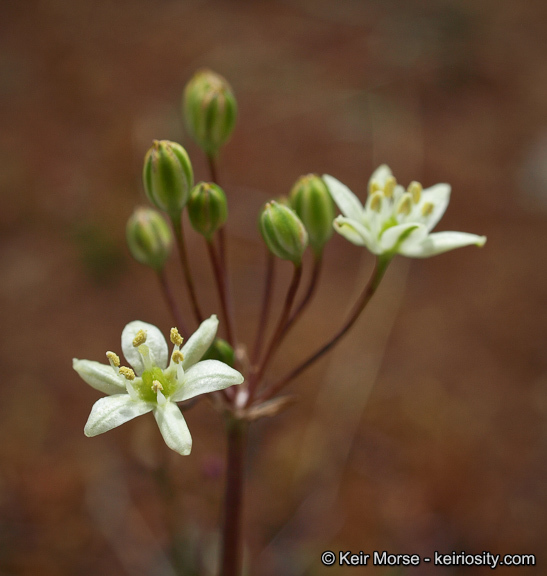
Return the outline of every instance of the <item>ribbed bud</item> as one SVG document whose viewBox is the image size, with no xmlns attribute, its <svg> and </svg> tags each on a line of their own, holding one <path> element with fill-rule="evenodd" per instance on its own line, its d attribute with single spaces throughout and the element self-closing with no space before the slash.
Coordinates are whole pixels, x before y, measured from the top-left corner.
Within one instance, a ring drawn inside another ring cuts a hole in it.
<svg viewBox="0 0 547 576">
<path fill-rule="evenodd" d="M 200 182 L 192 190 L 188 202 L 188 212 L 191 224 L 196 231 L 204 236 L 208 240 L 210 240 L 215 231 L 223 225 L 227 218 L 227 203 L 225 194 L 219 186 L 213 183 Z"/>
<path fill-rule="evenodd" d="M 265 205 L 259 219 L 260 230 L 263 238 L 269 250 L 279 258 L 292 261 L 296 265 L 300 265 L 302 257 L 308 243 L 308 235 L 303 223 L 292 209 L 275 201 L 271 201 Z"/>
<path fill-rule="evenodd" d="M 216 338 L 213 342 L 202 358 L 202 360 L 212 359 L 221 361 L 233 368 L 235 361 L 235 355 L 233 349 L 228 342 L 220 338 Z"/>
<path fill-rule="evenodd" d="M 162 269 L 170 254 L 172 243 L 172 235 L 169 226 L 159 212 L 147 207 L 138 207 L 133 213 L 128 220 L 126 230 L 127 243 L 132 256 L 139 262 L 158 270 Z"/>
<path fill-rule="evenodd" d="M 335 215 L 334 203 L 322 178 L 315 174 L 309 174 L 298 179 L 292 189 L 290 197 L 291 206 L 301 219 L 308 233 L 310 246 L 317 256 L 321 253 L 325 244 L 333 234 L 333 222 Z"/>
<path fill-rule="evenodd" d="M 179 144 L 165 140 L 155 141 L 145 156 L 143 172 L 143 181 L 146 194 L 149 199 L 157 208 L 168 213 L 171 218 L 178 218 L 188 199 L 189 194 L 193 184 L 193 172 L 191 162 L 184 148 Z"/>
<path fill-rule="evenodd" d="M 191 79 L 186 86 L 183 97 L 183 113 L 186 126 L 189 133 L 199 146 L 209 155 L 215 156 L 220 148 L 228 141 L 235 125 L 237 114 L 237 104 L 231 88 L 227 81 L 221 76 L 209 70 L 205 69 L 197 72 Z"/>
</svg>

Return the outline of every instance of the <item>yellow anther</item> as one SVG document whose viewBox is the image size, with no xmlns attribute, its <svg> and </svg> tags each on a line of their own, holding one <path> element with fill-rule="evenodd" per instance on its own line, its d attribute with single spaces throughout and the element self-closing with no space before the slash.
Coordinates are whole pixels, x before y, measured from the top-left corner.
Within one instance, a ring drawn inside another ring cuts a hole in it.
<svg viewBox="0 0 547 576">
<path fill-rule="evenodd" d="M 172 355 L 172 360 L 177 364 L 178 364 L 183 361 L 184 357 L 183 354 L 179 350 L 175 350 Z"/>
<path fill-rule="evenodd" d="M 174 328 L 171 328 L 170 335 L 170 339 L 172 344 L 180 346 L 183 342 L 183 339 L 178 330 L 175 326 Z"/>
<path fill-rule="evenodd" d="M 133 346 L 136 348 L 145 343 L 147 338 L 146 332 L 142 329 L 137 332 L 137 333 L 134 339 L 133 340 Z"/>
<path fill-rule="evenodd" d="M 434 206 L 432 203 L 428 202 L 427 202 L 423 204 L 421 212 L 424 217 L 428 216 L 433 212 Z"/>
<path fill-rule="evenodd" d="M 156 393 L 159 391 L 163 391 L 163 387 L 161 383 L 157 380 L 154 380 L 151 388 L 155 394 Z"/>
<path fill-rule="evenodd" d="M 422 191 L 423 189 L 422 185 L 418 182 L 416 181 L 412 181 L 409 185 L 407 191 L 411 194 L 413 201 L 413 202 L 417 204 L 420 200 Z"/>
<path fill-rule="evenodd" d="M 382 189 L 378 181 L 374 180 L 370 182 L 369 187 L 369 195 L 371 195 L 378 191 Z"/>
<path fill-rule="evenodd" d="M 394 176 L 389 176 L 386 180 L 384 187 L 384 194 L 387 198 L 391 198 L 395 189 L 397 182 Z"/>
<path fill-rule="evenodd" d="M 120 359 L 118 355 L 113 352 L 107 350 L 106 355 L 109 360 L 115 367 L 119 367 L 120 365 Z"/>
<path fill-rule="evenodd" d="M 135 375 L 134 371 L 130 368 L 123 366 L 119 368 L 119 373 L 123 376 L 128 380 L 133 380 L 135 379 Z"/>
<path fill-rule="evenodd" d="M 381 211 L 382 205 L 383 195 L 379 190 L 372 195 L 370 203 L 370 209 L 374 211 L 379 213 Z"/>
<path fill-rule="evenodd" d="M 397 213 L 406 215 L 410 214 L 412 207 L 412 198 L 409 193 L 405 193 L 401 198 L 397 209 Z"/>
</svg>

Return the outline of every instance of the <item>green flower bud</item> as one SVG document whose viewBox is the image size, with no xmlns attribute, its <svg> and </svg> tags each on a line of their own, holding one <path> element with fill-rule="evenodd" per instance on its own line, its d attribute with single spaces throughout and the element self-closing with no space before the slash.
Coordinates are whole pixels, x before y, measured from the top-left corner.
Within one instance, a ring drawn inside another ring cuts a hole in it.
<svg viewBox="0 0 547 576">
<path fill-rule="evenodd" d="M 202 360 L 212 359 L 221 361 L 233 368 L 235 361 L 235 357 L 234 350 L 228 342 L 220 338 L 216 338 L 203 356 Z"/>
<path fill-rule="evenodd" d="M 237 114 L 237 104 L 231 88 L 227 81 L 221 76 L 209 70 L 205 69 L 197 72 L 191 79 L 186 86 L 183 97 L 183 114 L 188 132 L 200 147 L 209 155 L 215 156 L 220 148 L 228 141 L 235 125 Z"/>
<path fill-rule="evenodd" d="M 178 218 L 188 199 L 189 193 L 193 184 L 193 172 L 191 162 L 184 148 L 179 144 L 165 140 L 155 141 L 145 156 L 143 172 L 143 181 L 146 194 L 150 201 L 159 209 L 168 213 L 172 219 Z"/>
<path fill-rule="evenodd" d="M 192 225 L 194 229 L 208 240 L 210 240 L 215 231 L 223 225 L 227 218 L 227 203 L 225 194 L 219 186 L 213 183 L 200 182 L 192 190 L 188 202 L 188 214 Z"/>
<path fill-rule="evenodd" d="M 260 216 L 259 221 L 260 230 L 264 240 L 269 250 L 274 254 L 280 258 L 292 261 L 296 266 L 300 265 L 302 257 L 308 243 L 308 235 L 303 224 L 294 211 L 288 207 L 280 204 L 274 200 L 266 204 Z"/>
<path fill-rule="evenodd" d="M 129 249 L 132 255 L 138 262 L 151 267 L 158 271 L 162 269 L 170 254 L 172 243 L 172 235 L 169 226 L 160 213 L 148 207 L 138 207 L 130 217 L 127 223 L 126 232 L 127 241 Z"/>
<path fill-rule="evenodd" d="M 321 254 L 325 243 L 329 240 L 334 231 L 333 222 L 335 215 L 334 203 L 322 178 L 315 174 L 309 174 L 298 179 L 292 189 L 290 197 L 291 205 L 304 224 L 308 233 L 310 246 L 316 255 Z"/>
</svg>

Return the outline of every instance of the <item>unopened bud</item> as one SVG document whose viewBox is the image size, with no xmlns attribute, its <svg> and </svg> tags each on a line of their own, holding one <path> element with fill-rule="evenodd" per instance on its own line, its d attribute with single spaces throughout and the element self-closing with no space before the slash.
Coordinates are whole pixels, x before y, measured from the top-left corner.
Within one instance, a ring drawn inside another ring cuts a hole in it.
<svg viewBox="0 0 547 576">
<path fill-rule="evenodd" d="M 188 214 L 192 225 L 195 230 L 209 240 L 218 228 L 223 226 L 227 218 L 227 203 L 225 194 L 219 186 L 213 183 L 200 182 L 191 191 L 188 203 Z"/>
<path fill-rule="evenodd" d="M 235 125 L 237 114 L 237 104 L 231 88 L 227 81 L 221 76 L 209 70 L 204 69 L 197 72 L 186 85 L 183 98 L 183 113 L 187 129 L 191 136 L 196 142 L 208 155 L 215 156 L 220 148 L 228 141 Z"/>
<path fill-rule="evenodd" d="M 271 252 L 280 258 L 292 261 L 296 266 L 300 265 L 302 257 L 308 243 L 308 235 L 305 226 L 294 211 L 286 206 L 282 205 L 275 201 L 272 201 L 266 204 L 260 216 L 259 223 L 261 233 L 268 248 Z"/>
<path fill-rule="evenodd" d="M 140 207 L 135 210 L 128 220 L 126 230 L 127 243 L 132 256 L 140 263 L 151 267 L 157 270 L 161 270 L 169 257 L 172 245 L 172 234 L 168 224 L 162 216 L 156 211 L 150 208 L 144 207 Z"/>
<path fill-rule="evenodd" d="M 233 368 L 235 361 L 235 356 L 234 351 L 230 344 L 225 340 L 220 338 L 216 338 L 213 342 L 202 358 L 202 360 L 212 359 L 221 361 Z"/>
<path fill-rule="evenodd" d="M 321 177 L 315 174 L 309 174 L 298 179 L 292 189 L 290 198 L 292 207 L 302 221 L 308 233 L 310 245 L 315 254 L 320 254 L 325 244 L 333 234 L 333 222 L 335 214 L 334 203 L 324 182 Z"/>
<path fill-rule="evenodd" d="M 146 194 L 150 201 L 159 209 L 168 213 L 171 218 L 178 218 L 188 199 L 190 191 L 193 185 L 193 172 L 191 162 L 184 148 L 179 144 L 166 140 L 154 141 L 153 146 L 149 149 L 145 157 L 143 172 L 143 181 Z"/>
</svg>

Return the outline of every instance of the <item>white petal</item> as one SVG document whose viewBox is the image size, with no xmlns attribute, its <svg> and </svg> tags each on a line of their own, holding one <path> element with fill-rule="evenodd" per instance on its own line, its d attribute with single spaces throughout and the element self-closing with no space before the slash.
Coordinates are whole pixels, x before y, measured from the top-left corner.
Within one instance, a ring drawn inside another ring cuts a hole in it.
<svg viewBox="0 0 547 576">
<path fill-rule="evenodd" d="M 337 232 L 346 238 L 346 239 L 354 244 L 361 246 L 365 246 L 374 253 L 377 253 L 376 245 L 370 232 L 359 222 L 353 219 L 347 218 L 339 215 L 334 221 L 334 227 Z"/>
<path fill-rule="evenodd" d="M 428 235 L 425 239 L 418 243 L 405 246 L 399 252 L 405 256 L 423 258 L 432 256 L 461 247 L 472 245 L 483 246 L 486 241 L 486 237 L 462 232 L 441 232 Z"/>
<path fill-rule="evenodd" d="M 85 435 L 89 437 L 96 436 L 114 428 L 136 417 L 151 411 L 153 406 L 143 401 L 135 401 L 127 394 L 119 394 L 102 398 L 95 403 L 84 429 Z"/>
<path fill-rule="evenodd" d="M 388 165 L 382 164 L 374 171 L 369 180 L 368 189 L 370 189 L 370 184 L 374 181 L 378 182 L 379 185 L 383 188 L 388 177 L 392 176 L 392 172 Z"/>
<path fill-rule="evenodd" d="M 431 231 L 443 216 L 449 203 L 451 190 L 450 185 L 441 183 L 433 186 L 422 191 L 420 203 L 420 208 L 425 203 L 430 203 L 433 205 L 433 209 L 430 215 L 423 219 L 428 231 Z"/>
<path fill-rule="evenodd" d="M 190 454 L 192 446 L 192 440 L 189 429 L 181 412 L 177 405 L 171 402 L 167 402 L 165 406 L 154 408 L 154 415 L 158 424 L 161 433 L 168 447 L 182 455 L 186 455 Z"/>
<path fill-rule="evenodd" d="M 168 347 L 165 338 L 159 329 L 155 326 L 151 324 L 137 320 L 133 321 L 126 325 L 122 333 L 121 343 L 123 352 L 127 360 L 132 366 L 138 375 L 142 374 L 144 367 L 140 353 L 137 350 L 133 345 L 133 341 L 136 335 L 141 329 L 145 331 L 147 336 L 146 343 L 153 355 L 154 359 L 156 365 L 163 369 L 167 368 L 168 356 Z"/>
<path fill-rule="evenodd" d="M 344 216 L 352 219 L 361 220 L 363 216 L 363 206 L 355 194 L 345 185 L 335 178 L 329 175 L 323 175 L 323 179 L 326 184 L 333 199 Z"/>
<path fill-rule="evenodd" d="M 123 379 L 119 377 L 114 369 L 109 365 L 105 365 L 96 361 L 73 359 L 73 367 L 85 382 L 95 389 L 109 395 L 125 393 L 125 383 Z"/>
<path fill-rule="evenodd" d="M 240 384 L 244 381 L 244 378 L 239 372 L 222 362 L 215 360 L 204 360 L 191 367 L 186 371 L 183 382 L 179 390 L 174 393 L 169 399 L 173 402 L 178 402 L 190 399 L 198 395 L 224 389 L 230 386 Z"/>
<path fill-rule="evenodd" d="M 426 226 L 414 222 L 410 222 L 390 227 L 381 235 L 381 244 L 383 253 L 393 251 L 399 252 L 401 247 L 407 243 L 413 244 L 424 239 L 427 234 Z"/>
<path fill-rule="evenodd" d="M 218 320 L 215 314 L 208 319 L 203 321 L 194 334 L 188 340 L 184 345 L 181 350 L 184 358 L 182 364 L 184 370 L 197 363 L 209 348 L 215 338 L 218 327 Z"/>
</svg>

